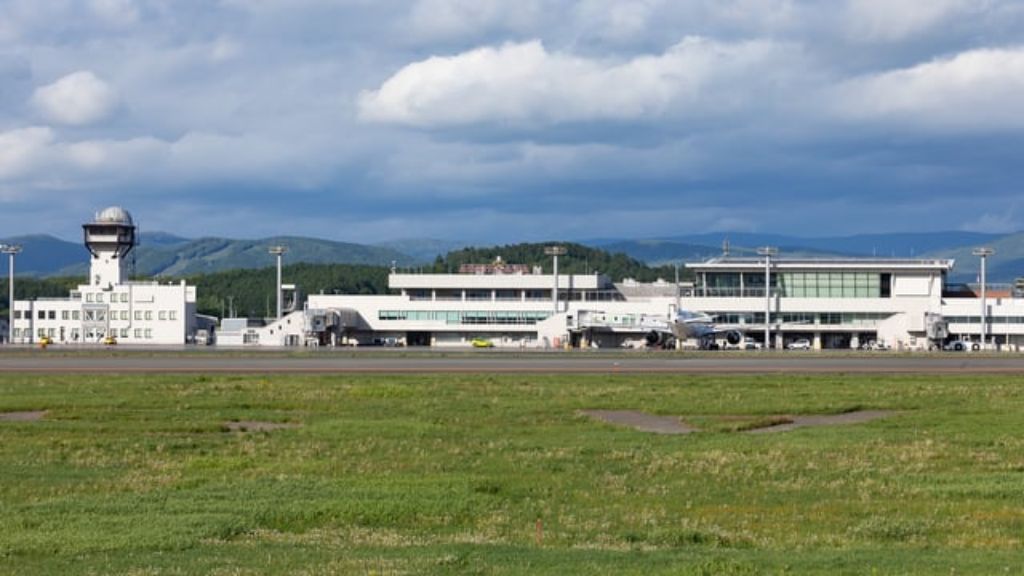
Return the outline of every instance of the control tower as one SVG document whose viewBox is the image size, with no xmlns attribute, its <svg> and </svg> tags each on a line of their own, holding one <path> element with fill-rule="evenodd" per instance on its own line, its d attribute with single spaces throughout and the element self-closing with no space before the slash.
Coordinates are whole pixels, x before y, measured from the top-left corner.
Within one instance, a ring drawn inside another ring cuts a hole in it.
<svg viewBox="0 0 1024 576">
<path fill-rule="evenodd" d="M 128 281 L 128 266 L 126 258 L 136 245 L 136 229 L 130 214 L 121 207 L 114 206 L 105 209 L 95 214 L 93 221 L 83 225 L 85 245 L 92 255 L 90 269 L 89 285 L 102 286 L 105 290 Z"/>
</svg>

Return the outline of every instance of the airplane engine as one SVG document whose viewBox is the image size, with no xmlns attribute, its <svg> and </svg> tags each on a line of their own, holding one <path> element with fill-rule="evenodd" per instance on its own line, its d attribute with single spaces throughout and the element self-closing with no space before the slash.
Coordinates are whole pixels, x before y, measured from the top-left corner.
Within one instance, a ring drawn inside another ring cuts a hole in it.
<svg viewBox="0 0 1024 576">
<path fill-rule="evenodd" d="M 731 330 L 725 333 L 725 338 L 728 344 L 734 346 L 739 345 L 743 341 L 744 335 L 740 331 L 736 330 Z"/>
<path fill-rule="evenodd" d="M 645 340 L 646 344 L 650 347 L 654 347 L 661 346 L 665 344 L 667 340 L 667 336 L 665 333 L 654 330 L 652 330 L 645 335 Z"/>
</svg>

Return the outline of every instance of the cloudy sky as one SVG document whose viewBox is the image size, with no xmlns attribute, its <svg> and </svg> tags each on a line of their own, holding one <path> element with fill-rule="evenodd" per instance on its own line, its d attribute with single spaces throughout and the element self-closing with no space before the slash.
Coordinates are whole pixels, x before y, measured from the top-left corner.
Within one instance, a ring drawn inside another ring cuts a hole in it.
<svg viewBox="0 0 1024 576">
<path fill-rule="evenodd" d="M 725 230 L 827 235 L 863 232 L 961 230 L 1011 231 L 1024 227 L 1024 2 L 1015 0 L 117 0 L 0 0 L 0 237 L 41 231 L 77 239 L 82 220 L 106 205 L 121 204 L 133 212 L 144 230 L 237 237 L 294 234 L 364 242 L 415 237 L 504 242 L 561 238 L 652 237 Z"/>
</svg>

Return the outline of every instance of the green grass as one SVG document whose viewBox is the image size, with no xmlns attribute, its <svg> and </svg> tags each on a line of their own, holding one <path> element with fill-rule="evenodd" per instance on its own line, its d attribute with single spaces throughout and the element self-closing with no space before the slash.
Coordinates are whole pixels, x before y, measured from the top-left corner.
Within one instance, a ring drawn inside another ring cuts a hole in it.
<svg viewBox="0 0 1024 576">
<path fill-rule="evenodd" d="M 778 376 L 748 377 L 597 375 L 549 376 L 52 376 L 0 375 L 0 412 L 47 409 L 47 418 L 36 422 L 0 422 L 0 574 L 786 574 L 1019 573 L 1024 562 L 1024 378 L 1001 376 Z M 754 423 L 778 414 L 838 413 L 860 408 L 896 410 L 897 416 L 871 423 L 752 436 L 725 425 L 687 436 L 651 435 L 594 421 L 576 412 L 585 409 L 638 409 L 668 415 L 746 415 Z M 263 432 L 229 432 L 224 423 L 234 420 L 288 423 L 300 426 Z"/>
</svg>

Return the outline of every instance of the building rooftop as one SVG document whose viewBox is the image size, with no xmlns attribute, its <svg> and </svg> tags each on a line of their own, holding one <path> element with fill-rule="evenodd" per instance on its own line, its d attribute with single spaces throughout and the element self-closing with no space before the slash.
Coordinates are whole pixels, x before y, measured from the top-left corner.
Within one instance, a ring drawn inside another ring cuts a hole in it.
<svg viewBox="0 0 1024 576">
<path fill-rule="evenodd" d="M 415 274 L 391 273 L 388 278 L 390 288 L 397 289 L 551 289 L 554 276 L 548 274 L 447 274 L 435 273 Z M 598 274 L 581 275 L 575 274 L 559 274 L 559 286 L 563 289 L 575 290 L 600 289 L 611 283 L 607 278 Z"/>
<path fill-rule="evenodd" d="M 952 270 L 955 261 L 951 259 L 926 259 L 865 257 L 861 258 L 854 257 L 844 258 L 833 257 L 829 258 L 799 258 L 773 257 L 771 261 L 774 268 L 813 268 L 817 269 L 828 268 L 862 269 L 866 268 L 877 269 L 925 269 Z M 692 269 L 745 269 L 754 268 L 763 269 L 765 260 L 757 257 L 717 257 L 698 263 L 687 263 L 686 267 Z"/>
</svg>

